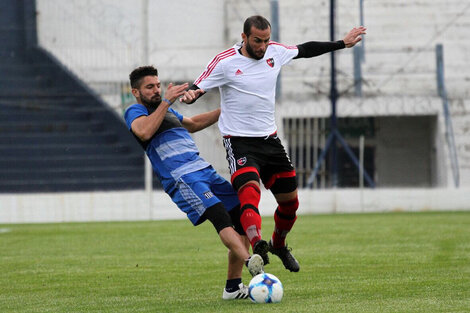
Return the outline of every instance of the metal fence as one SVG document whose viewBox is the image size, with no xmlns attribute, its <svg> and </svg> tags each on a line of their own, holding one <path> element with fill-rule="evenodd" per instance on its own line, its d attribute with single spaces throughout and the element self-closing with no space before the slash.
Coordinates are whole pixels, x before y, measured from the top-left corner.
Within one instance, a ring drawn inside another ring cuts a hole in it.
<svg viewBox="0 0 470 313">
<path fill-rule="evenodd" d="M 52 0 L 37 0 L 37 16 L 38 38 L 39 44 L 55 55 L 60 61 L 98 93 L 104 100 L 117 110 L 121 109 L 124 93 L 127 89 L 122 83 L 126 81 L 129 69 L 141 63 L 142 58 L 143 36 L 136 38 L 135 34 L 141 34 L 142 25 L 138 19 L 130 19 L 132 15 L 139 16 L 144 1 L 128 2 L 127 10 L 133 11 L 133 15 L 126 14 L 122 7 L 117 7 L 112 1 L 106 0 L 97 1 L 89 0 L 72 0 L 68 1 Z"/>
</svg>

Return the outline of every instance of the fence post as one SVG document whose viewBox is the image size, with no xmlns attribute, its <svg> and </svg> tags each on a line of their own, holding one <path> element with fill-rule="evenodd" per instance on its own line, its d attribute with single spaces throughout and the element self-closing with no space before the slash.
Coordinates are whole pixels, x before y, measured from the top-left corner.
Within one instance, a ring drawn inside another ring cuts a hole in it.
<svg viewBox="0 0 470 313">
<path fill-rule="evenodd" d="M 436 44 L 436 65 L 437 83 L 438 93 L 442 100 L 443 104 L 443 111 L 445 123 L 445 135 L 449 152 L 451 166 L 454 182 L 455 187 L 458 188 L 460 179 L 459 174 L 459 169 L 458 160 L 453 129 L 452 122 L 445 85 L 444 76 L 443 48 L 442 44 Z"/>
</svg>

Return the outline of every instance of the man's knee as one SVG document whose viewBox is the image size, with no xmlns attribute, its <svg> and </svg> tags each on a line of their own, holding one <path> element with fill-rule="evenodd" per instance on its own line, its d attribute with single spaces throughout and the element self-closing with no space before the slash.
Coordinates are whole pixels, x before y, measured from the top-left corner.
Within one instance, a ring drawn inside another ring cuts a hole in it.
<svg viewBox="0 0 470 313">
<path fill-rule="evenodd" d="M 281 193 L 291 193 L 297 190 L 297 183 L 295 175 L 290 177 L 279 177 L 274 180 L 273 184 L 269 188 L 274 195 Z"/>
<path fill-rule="evenodd" d="M 232 220 L 229 214 L 225 209 L 225 208 L 222 203 L 221 204 L 220 202 L 208 208 L 207 208 L 203 216 L 211 222 L 218 233 L 223 229 L 227 227 L 231 227 L 232 228 L 234 227 L 232 221 Z"/>
<path fill-rule="evenodd" d="M 247 167 L 239 170 L 232 174 L 231 181 L 234 188 L 237 192 L 240 188 L 250 182 L 256 182 L 259 186 L 259 182 L 260 178 L 258 170 L 254 167 Z"/>
</svg>

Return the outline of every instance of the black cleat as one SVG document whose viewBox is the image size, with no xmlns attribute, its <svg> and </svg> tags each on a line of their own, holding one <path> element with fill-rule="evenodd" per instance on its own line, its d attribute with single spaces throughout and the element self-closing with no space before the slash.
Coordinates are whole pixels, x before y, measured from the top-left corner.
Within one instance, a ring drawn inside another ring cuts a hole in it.
<svg viewBox="0 0 470 313">
<path fill-rule="evenodd" d="M 270 240 L 269 245 L 269 251 L 273 254 L 277 255 L 281 260 L 286 269 L 290 270 L 292 272 L 297 272 L 301 269 L 298 262 L 295 258 L 290 252 L 292 249 L 287 247 L 287 245 L 283 247 L 279 248 L 275 248 L 272 246 L 272 242 Z"/>
<path fill-rule="evenodd" d="M 256 242 L 253 247 L 253 253 L 261 256 L 265 265 L 269 264 L 269 259 L 268 255 L 269 247 L 268 243 L 264 240 L 260 240 Z"/>
</svg>

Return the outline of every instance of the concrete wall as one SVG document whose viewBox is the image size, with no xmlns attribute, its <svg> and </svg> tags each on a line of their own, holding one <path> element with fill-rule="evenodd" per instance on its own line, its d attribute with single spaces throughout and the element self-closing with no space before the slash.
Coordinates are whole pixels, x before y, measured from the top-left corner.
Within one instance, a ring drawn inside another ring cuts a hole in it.
<svg viewBox="0 0 470 313">
<path fill-rule="evenodd" d="M 148 1 L 148 7 L 143 7 L 145 1 L 113 0 L 37 0 L 39 43 L 58 55 L 61 60 L 89 82 L 116 82 L 127 81 L 129 72 L 135 67 L 148 62 L 159 67 L 162 74 L 169 80 L 182 81 L 195 78 L 202 70 L 209 57 L 224 48 L 224 1 L 214 0 L 207 0 L 194 5 L 193 1 L 186 0 L 176 1 Z M 147 14 L 148 38 L 146 38 L 144 28 Z M 144 47 L 148 48 L 148 60 L 145 60 Z"/>
<path fill-rule="evenodd" d="M 129 70 L 142 62 L 144 41 L 148 41 L 150 61 L 161 67 L 168 80 L 193 80 L 202 70 L 212 56 L 241 39 L 242 25 L 245 18 L 254 14 L 260 14 L 270 17 L 270 1 L 207 0 L 196 5 L 190 0 L 172 1 L 149 1 L 148 13 L 149 39 L 143 38 L 142 1 L 84 0 L 38 0 L 39 42 L 56 53 L 68 64 L 92 81 L 104 80 L 125 81 Z M 381 0 L 364 3 L 365 22 L 368 32 L 364 42 L 366 57 L 363 70 L 365 93 L 370 96 L 389 94 L 394 95 L 436 96 L 435 79 L 435 43 L 444 44 L 447 85 L 450 96 L 463 98 L 469 95 L 470 73 L 467 69 L 470 62 L 468 51 L 470 44 L 465 38 L 470 20 L 470 5 L 464 1 L 457 0 L 437 1 L 432 0 L 410 1 Z M 329 1 L 299 0 L 279 0 L 280 24 L 280 41 L 287 44 L 297 44 L 311 40 L 329 40 Z M 284 91 L 292 97 L 325 96 L 329 90 L 329 57 L 323 57 L 293 62 L 291 67 L 285 69 L 283 76 Z M 348 30 L 359 24 L 359 14 L 358 1 L 338 0 L 335 39 L 341 39 Z M 352 53 L 351 49 L 337 52 L 339 89 L 347 94 L 352 94 L 351 83 L 353 74 Z"/>
<path fill-rule="evenodd" d="M 129 191 L 124 192 L 65 193 L 61 194 L 50 194 L 0 195 L 0 224 L 21 223 L 77 222 L 178 219 L 186 218 L 184 214 L 172 203 L 168 195 L 162 192 L 153 192 L 150 198 L 144 191 Z M 450 189 L 408 189 L 384 189 L 372 190 L 344 189 L 316 191 L 306 190 L 300 190 L 299 195 L 300 206 L 297 214 L 352 213 L 419 211 L 445 211 L 468 210 L 470 188 Z M 267 216 L 273 216 L 276 205 L 274 198 L 269 192 L 263 190 L 259 208 L 262 215 Z"/>
</svg>

